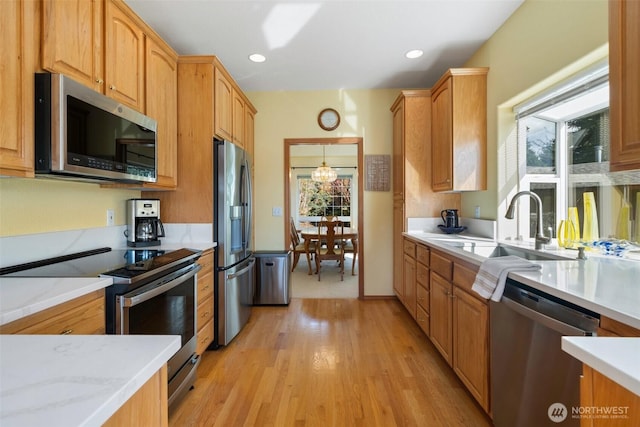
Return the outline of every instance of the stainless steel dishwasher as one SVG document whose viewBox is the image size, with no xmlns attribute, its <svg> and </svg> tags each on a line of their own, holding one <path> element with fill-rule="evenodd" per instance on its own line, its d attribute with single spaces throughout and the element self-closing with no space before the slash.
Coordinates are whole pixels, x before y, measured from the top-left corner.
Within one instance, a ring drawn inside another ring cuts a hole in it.
<svg viewBox="0 0 640 427">
<path fill-rule="evenodd" d="M 572 407 L 579 407 L 579 380 L 582 370 L 580 362 L 561 350 L 561 336 L 594 336 L 599 323 L 599 315 L 509 279 L 500 302 L 491 302 L 490 310 L 491 344 L 491 402 L 494 426 L 499 427 L 579 426 L 579 419 L 573 419 L 571 415 Z"/>
</svg>

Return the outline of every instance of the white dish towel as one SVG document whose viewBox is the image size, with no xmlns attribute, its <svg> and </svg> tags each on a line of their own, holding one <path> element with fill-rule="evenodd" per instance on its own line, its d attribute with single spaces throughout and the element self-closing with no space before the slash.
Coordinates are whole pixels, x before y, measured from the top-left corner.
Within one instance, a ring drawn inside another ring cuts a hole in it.
<svg viewBox="0 0 640 427">
<path fill-rule="evenodd" d="M 542 269 L 540 265 L 532 263 L 525 259 L 515 256 L 503 256 L 505 257 L 489 258 L 482 262 L 471 289 L 484 298 L 498 302 L 502 298 L 507 276 L 510 271 L 516 271 L 537 270 Z"/>
</svg>

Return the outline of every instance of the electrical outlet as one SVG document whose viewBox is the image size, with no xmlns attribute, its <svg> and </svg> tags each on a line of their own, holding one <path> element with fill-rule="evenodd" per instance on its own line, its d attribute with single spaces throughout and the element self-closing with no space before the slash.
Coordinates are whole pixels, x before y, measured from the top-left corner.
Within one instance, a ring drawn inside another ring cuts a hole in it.
<svg viewBox="0 0 640 427">
<path fill-rule="evenodd" d="M 113 226 L 115 222 L 114 219 L 115 214 L 113 209 L 107 209 L 106 218 L 106 225 L 109 226 Z"/>
</svg>

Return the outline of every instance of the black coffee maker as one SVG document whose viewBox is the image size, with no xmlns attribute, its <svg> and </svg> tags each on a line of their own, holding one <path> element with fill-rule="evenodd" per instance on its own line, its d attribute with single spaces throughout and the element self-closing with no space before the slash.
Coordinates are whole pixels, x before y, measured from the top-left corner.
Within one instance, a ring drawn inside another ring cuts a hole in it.
<svg viewBox="0 0 640 427">
<path fill-rule="evenodd" d="M 441 211 L 441 217 L 446 228 L 459 228 L 459 218 L 457 209 L 446 209 Z"/>
<path fill-rule="evenodd" d="M 127 245 L 133 247 L 143 247 L 160 245 L 159 237 L 165 237 L 164 227 L 160 219 L 160 203 L 159 199 L 129 199 L 127 202 L 127 230 L 124 232 L 127 237 Z"/>
</svg>

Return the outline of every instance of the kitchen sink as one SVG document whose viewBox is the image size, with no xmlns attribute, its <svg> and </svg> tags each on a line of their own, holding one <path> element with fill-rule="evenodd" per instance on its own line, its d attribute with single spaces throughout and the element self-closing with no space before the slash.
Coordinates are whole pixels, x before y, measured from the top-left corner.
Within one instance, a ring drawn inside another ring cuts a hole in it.
<svg viewBox="0 0 640 427">
<path fill-rule="evenodd" d="M 549 253 L 542 252 L 535 250 L 530 250 L 499 244 L 486 256 L 490 258 L 500 257 L 513 255 L 529 260 L 537 261 L 546 260 L 571 260 L 571 258 Z"/>
<path fill-rule="evenodd" d="M 508 256 L 517 256 L 525 259 L 534 261 L 551 260 L 574 260 L 572 258 L 556 254 L 532 249 L 518 247 L 505 244 L 486 241 L 454 240 L 437 239 L 442 243 L 480 256 L 486 258 L 492 258 Z"/>
</svg>

